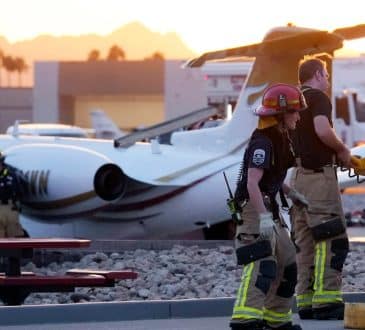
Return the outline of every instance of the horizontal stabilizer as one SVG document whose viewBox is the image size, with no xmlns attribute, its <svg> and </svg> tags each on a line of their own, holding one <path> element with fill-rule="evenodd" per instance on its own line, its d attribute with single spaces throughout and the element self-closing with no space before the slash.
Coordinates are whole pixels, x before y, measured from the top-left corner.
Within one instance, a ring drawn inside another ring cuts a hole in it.
<svg viewBox="0 0 365 330">
<path fill-rule="evenodd" d="M 190 60 L 184 64 L 184 67 L 198 67 L 202 66 L 206 62 L 212 60 L 216 60 L 228 58 L 237 58 L 245 56 L 251 57 L 255 56 L 258 52 L 258 48 L 260 47 L 260 44 L 254 44 L 252 45 L 220 50 L 205 53 L 198 57 Z"/>
<path fill-rule="evenodd" d="M 361 38 L 365 37 L 365 24 L 361 24 L 359 25 L 358 25 L 350 27 L 340 28 L 333 31 L 333 33 L 340 35 L 343 39 L 348 40 L 354 39 Z"/>
<path fill-rule="evenodd" d="M 331 52 L 341 47 L 342 47 L 342 37 L 326 32 L 328 31 L 309 30 L 305 31 L 301 31 L 287 36 L 282 36 L 264 41 L 260 43 L 234 48 L 232 48 L 215 51 L 205 53 L 198 57 L 190 60 L 183 65 L 186 67 L 200 67 L 207 61 L 216 60 L 220 60 L 228 58 L 237 58 L 245 56 L 250 57 L 254 57 L 268 55 L 282 55 L 284 51 L 286 55 L 290 55 L 290 53 L 298 54 L 314 54 L 324 52 Z"/>
</svg>

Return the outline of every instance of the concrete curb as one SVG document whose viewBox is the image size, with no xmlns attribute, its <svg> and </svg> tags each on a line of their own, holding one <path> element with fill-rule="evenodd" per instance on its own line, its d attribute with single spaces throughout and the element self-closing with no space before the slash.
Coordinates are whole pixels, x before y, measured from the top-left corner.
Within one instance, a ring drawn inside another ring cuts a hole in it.
<svg viewBox="0 0 365 330">
<path fill-rule="evenodd" d="M 233 240 L 96 240 L 91 242 L 91 246 L 86 250 L 92 251 L 115 252 L 121 251 L 141 249 L 148 250 L 167 250 L 171 249 L 174 245 L 187 246 L 198 246 L 201 248 L 215 248 L 222 245 L 227 246 L 233 246 L 234 244 Z"/>
<path fill-rule="evenodd" d="M 56 251 L 74 253 L 74 254 L 81 253 L 88 253 L 99 252 L 101 251 L 107 253 L 127 251 L 139 249 L 148 250 L 153 250 L 157 251 L 162 250 L 170 250 L 174 245 L 187 246 L 187 247 L 196 246 L 207 249 L 212 248 L 216 248 L 220 246 L 230 246 L 234 247 L 234 240 L 93 240 L 89 248 L 79 248 L 75 253 L 75 249 L 53 249 Z M 352 245 L 363 245 L 365 242 L 365 237 L 348 237 Z M 48 252 L 53 250 L 47 249 Z"/>
<path fill-rule="evenodd" d="M 87 303 L 56 305 L 34 305 L 12 306 L 4 306 L 0 307 L 0 325 L 14 325 L 60 323 L 92 322 L 137 320 L 154 319 L 187 318 L 230 316 L 233 308 L 234 298 L 208 298 L 206 299 L 168 300 L 119 302 Z M 347 302 L 365 302 L 365 293 L 357 293 L 344 293 L 344 300 Z"/>
<path fill-rule="evenodd" d="M 234 240 L 96 240 L 92 242 L 90 247 L 84 250 L 89 252 L 94 251 L 113 252 L 117 252 L 121 251 L 141 249 L 148 250 L 167 250 L 171 249 L 174 245 L 187 246 L 197 246 L 200 248 L 216 248 L 219 246 L 234 246 Z M 356 245 L 359 244 L 361 245 L 365 243 L 365 237 L 351 237 L 350 235 L 349 239 L 351 243 Z"/>
</svg>

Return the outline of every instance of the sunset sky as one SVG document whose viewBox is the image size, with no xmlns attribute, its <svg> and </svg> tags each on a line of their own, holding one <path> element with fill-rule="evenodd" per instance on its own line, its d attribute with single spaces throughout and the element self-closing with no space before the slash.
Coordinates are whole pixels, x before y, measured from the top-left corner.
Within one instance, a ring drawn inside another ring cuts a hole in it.
<svg viewBox="0 0 365 330">
<path fill-rule="evenodd" d="M 281 25 L 291 22 L 297 25 L 328 30 L 332 30 L 338 27 L 365 23 L 365 14 L 363 9 L 362 0 L 332 1 L 307 0 L 303 1 L 283 0 L 278 1 L 272 0 L 251 1 L 245 0 L 188 0 L 184 1 L 168 0 L 65 0 L 60 1 L 44 0 L 0 0 L 0 35 L 4 36 L 11 42 L 34 38 L 40 34 L 65 35 L 76 35 L 93 33 L 103 35 L 107 34 L 127 23 L 134 21 L 140 21 L 148 28 L 156 32 L 176 32 L 188 47 L 198 53 L 210 50 L 236 46 L 260 41 L 267 30 L 274 26 Z M 358 41 L 347 42 L 344 46 L 365 53 L 365 38 Z"/>
</svg>

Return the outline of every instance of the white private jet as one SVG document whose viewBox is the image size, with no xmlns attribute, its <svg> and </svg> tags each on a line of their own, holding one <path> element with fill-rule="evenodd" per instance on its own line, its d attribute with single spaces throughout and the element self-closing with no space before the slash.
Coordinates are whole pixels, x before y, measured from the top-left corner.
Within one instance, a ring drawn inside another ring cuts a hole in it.
<svg viewBox="0 0 365 330">
<path fill-rule="evenodd" d="M 65 137 L 82 138 L 86 138 L 90 137 L 91 130 L 85 129 L 77 126 L 71 125 L 62 124 L 54 123 L 27 123 L 21 120 L 17 120 L 13 125 L 8 127 L 5 133 L 16 136 L 21 135 L 44 136 L 54 136 Z"/>
<path fill-rule="evenodd" d="M 14 125 L 7 127 L 6 134 L 14 135 L 16 136 L 21 135 L 44 136 L 82 138 L 117 139 L 127 134 L 119 129 L 115 123 L 107 116 L 103 110 L 99 109 L 90 112 L 90 116 L 92 124 L 92 128 L 82 128 L 78 126 L 56 123 L 30 123 L 26 120 L 16 120 Z"/>
<path fill-rule="evenodd" d="M 242 91 L 231 120 L 218 127 L 190 131 L 176 132 L 172 135 L 171 145 L 160 145 L 156 143 L 136 143 L 129 147 L 123 147 L 123 140 L 129 136 L 116 140 L 80 139 L 4 135 L 0 137 L 0 148 L 6 155 L 6 162 L 22 170 L 29 180 L 22 207 L 23 213 L 29 220 L 23 224 L 32 236 L 57 235 L 96 238 L 160 238 L 219 224 L 231 217 L 226 206 L 227 192 L 222 172 L 226 173 L 230 186 L 234 189 L 244 149 L 257 122 L 252 110 L 258 106 L 264 89 L 272 83 L 277 82 L 297 83 L 297 63 L 306 54 L 332 53 L 342 47 L 343 40 L 365 36 L 365 25 L 328 32 L 292 26 L 276 28 L 269 31 L 261 43 L 230 49 L 207 53 L 189 62 L 187 66 L 200 66 L 206 61 L 230 57 L 249 56 L 256 58 Z"/>
</svg>

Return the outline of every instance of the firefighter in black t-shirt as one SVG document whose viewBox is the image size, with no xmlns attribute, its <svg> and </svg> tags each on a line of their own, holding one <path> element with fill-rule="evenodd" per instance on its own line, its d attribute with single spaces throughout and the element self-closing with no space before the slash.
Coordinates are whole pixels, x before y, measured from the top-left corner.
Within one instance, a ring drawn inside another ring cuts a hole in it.
<svg viewBox="0 0 365 330">
<path fill-rule="evenodd" d="M 21 192 L 20 173 L 12 167 L 4 164 L 5 156 L 0 152 L 0 237 L 22 237 L 27 236 L 27 234 L 22 227 L 19 220 L 19 200 Z"/>
<path fill-rule="evenodd" d="M 295 191 L 290 189 L 283 183 L 288 169 L 294 165 L 294 156 L 287 129 L 294 129 L 299 118 L 298 112 L 304 110 L 306 106 L 303 95 L 297 87 L 285 84 L 275 84 L 265 90 L 262 101 L 262 105 L 255 112 L 259 117 L 258 127 L 253 133 L 244 155 L 240 176 L 235 194 L 235 202 L 242 206 L 241 217 L 244 223 L 237 225 L 236 236 L 236 252 L 238 265 L 243 265 L 243 272 L 240 287 L 238 291 L 230 326 L 234 330 L 274 329 L 287 330 L 300 330 L 301 326 L 292 324 L 291 313 L 292 301 L 296 283 L 297 271 L 295 256 L 295 248 L 290 238 L 284 221 L 279 212 L 279 208 L 275 198 L 281 188 L 295 203 L 306 204 L 305 198 Z"/>
<path fill-rule="evenodd" d="M 337 136 L 332 126 L 332 104 L 325 91 L 329 88 L 328 74 L 325 62 L 317 58 L 305 58 L 299 65 L 298 77 L 309 109 L 301 114 L 301 118 L 294 133 L 295 147 L 298 166 L 292 178 L 292 184 L 294 188 L 305 196 L 309 204 L 309 208 L 300 208 L 294 205 L 291 211 L 291 222 L 294 229 L 295 241 L 300 250 L 297 255 L 298 273 L 298 282 L 296 290 L 299 315 L 302 319 L 343 319 L 344 309 L 341 291 L 341 276 L 343 265 L 347 255 L 349 247 L 345 226 L 345 221 L 336 174 L 336 158 L 343 166 L 350 167 L 350 151 Z"/>
</svg>

